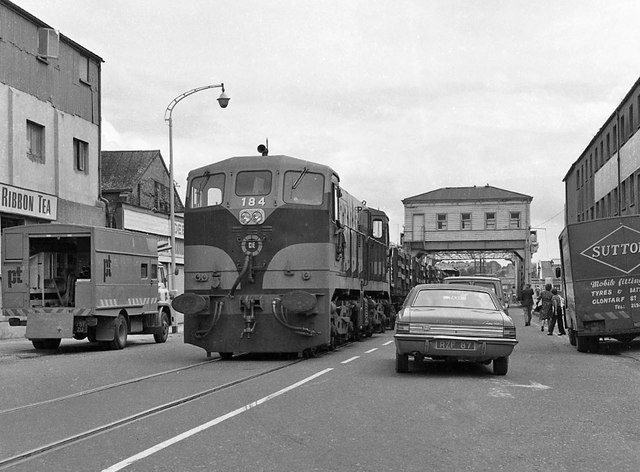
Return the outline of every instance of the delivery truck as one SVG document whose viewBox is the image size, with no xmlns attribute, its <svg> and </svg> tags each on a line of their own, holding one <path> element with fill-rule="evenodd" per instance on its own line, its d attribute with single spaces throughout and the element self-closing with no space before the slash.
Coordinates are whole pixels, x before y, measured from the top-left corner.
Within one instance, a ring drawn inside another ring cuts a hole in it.
<svg viewBox="0 0 640 472">
<path fill-rule="evenodd" d="M 151 334 L 158 343 L 166 342 L 171 325 L 176 322 L 171 311 L 166 282 L 158 265 L 157 239 L 151 236 L 116 229 L 78 225 L 49 223 L 6 228 L 2 235 L 1 257 L 3 270 L 2 287 L 2 311 L 11 326 L 26 326 L 25 335 L 37 349 L 57 349 L 63 338 L 87 339 L 92 342 L 100 342 L 112 350 L 125 348 L 128 334 Z"/>
<path fill-rule="evenodd" d="M 621 217 L 599 219 L 566 225 L 559 238 L 564 288 L 566 296 L 566 320 L 570 343 L 580 352 L 597 352 L 600 340 L 604 338 L 613 338 L 621 342 L 629 342 L 640 335 L 640 216 L 625 216 Z"/>
</svg>

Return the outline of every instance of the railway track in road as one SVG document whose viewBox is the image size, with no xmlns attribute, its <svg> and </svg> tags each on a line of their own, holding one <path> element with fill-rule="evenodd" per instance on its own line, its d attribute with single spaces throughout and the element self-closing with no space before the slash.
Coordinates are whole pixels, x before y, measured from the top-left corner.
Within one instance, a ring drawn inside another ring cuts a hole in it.
<svg viewBox="0 0 640 472">
<path fill-rule="evenodd" d="M 10 467 L 61 448 L 69 446 L 97 435 L 134 422 L 146 417 L 157 414 L 230 388 L 287 368 L 305 360 L 302 358 L 289 361 L 219 385 L 214 385 L 163 403 L 116 420 L 95 426 L 91 428 L 32 447 L 28 450 L 16 453 L 8 457 L 0 457 L 0 470 L 4 470 Z M 88 397 L 110 391 L 125 388 L 134 384 L 151 381 L 160 377 L 175 376 L 190 370 L 220 361 L 220 357 L 203 362 L 110 384 L 64 396 L 24 405 L 0 411 L 0 420 L 5 424 L 9 424 L 13 421 L 20 422 L 26 413 L 53 406 L 55 410 L 64 410 L 66 404 L 68 411 L 74 411 L 67 403 L 83 397 Z"/>
</svg>

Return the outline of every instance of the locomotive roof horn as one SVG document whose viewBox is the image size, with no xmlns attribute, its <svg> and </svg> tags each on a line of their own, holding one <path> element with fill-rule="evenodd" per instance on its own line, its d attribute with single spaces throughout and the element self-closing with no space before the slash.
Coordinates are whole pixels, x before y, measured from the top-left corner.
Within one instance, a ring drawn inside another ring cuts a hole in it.
<svg viewBox="0 0 640 472">
<path fill-rule="evenodd" d="M 257 151 L 263 156 L 267 156 L 269 151 L 267 146 L 263 144 L 261 144 L 257 147 Z"/>
</svg>

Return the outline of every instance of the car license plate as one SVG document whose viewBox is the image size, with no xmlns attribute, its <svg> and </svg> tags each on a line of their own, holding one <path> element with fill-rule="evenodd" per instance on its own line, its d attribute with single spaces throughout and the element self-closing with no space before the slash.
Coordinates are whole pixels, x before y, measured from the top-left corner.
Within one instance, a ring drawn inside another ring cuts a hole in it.
<svg viewBox="0 0 640 472">
<path fill-rule="evenodd" d="M 78 333 L 86 333 L 87 331 L 87 324 L 86 320 L 82 319 L 78 320 L 76 320 L 75 325 L 75 331 Z"/>
<path fill-rule="evenodd" d="M 471 350 L 471 351 L 475 350 L 475 341 L 465 341 L 443 340 L 436 340 L 435 348 L 439 350 Z"/>
</svg>

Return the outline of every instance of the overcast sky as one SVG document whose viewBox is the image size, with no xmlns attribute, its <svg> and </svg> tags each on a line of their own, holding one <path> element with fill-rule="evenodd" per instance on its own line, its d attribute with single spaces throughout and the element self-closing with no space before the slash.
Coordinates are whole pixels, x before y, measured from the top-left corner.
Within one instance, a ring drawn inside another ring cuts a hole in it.
<svg viewBox="0 0 640 472">
<path fill-rule="evenodd" d="M 270 154 L 284 154 L 330 165 L 341 177 L 342 185 L 349 193 L 390 215 L 392 239 L 397 242 L 404 223 L 402 199 L 444 187 L 489 185 L 533 196 L 531 225 L 538 228 L 540 248 L 533 260 L 548 260 L 559 257 L 557 238 L 563 226 L 564 188 L 562 178 L 640 75 L 640 2 L 633 0 L 474 0 L 223 0 L 76 0 L 14 0 L 18 5 L 104 59 L 102 78 L 102 150 L 159 150 L 169 164 L 168 127 L 164 121 L 165 109 L 175 97 L 196 87 L 224 82 L 232 102 L 223 111 L 216 102 L 220 89 L 202 91 L 181 101 L 173 111 L 175 177 L 183 198 L 188 170 L 233 156 L 257 154 L 256 147 L 268 138 Z"/>
</svg>

